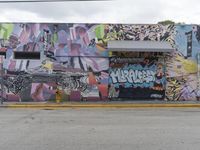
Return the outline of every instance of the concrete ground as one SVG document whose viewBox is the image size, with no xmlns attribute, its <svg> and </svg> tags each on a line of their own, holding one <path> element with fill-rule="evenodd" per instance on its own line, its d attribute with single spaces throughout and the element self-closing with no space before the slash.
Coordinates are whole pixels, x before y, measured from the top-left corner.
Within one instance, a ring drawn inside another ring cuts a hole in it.
<svg viewBox="0 0 200 150">
<path fill-rule="evenodd" d="M 68 109 L 51 110 L 39 109 L 16 109 L 0 108 L 0 150 L 180 150 L 199 150 L 200 146 L 200 108 L 155 108 L 117 109 Z"/>
</svg>

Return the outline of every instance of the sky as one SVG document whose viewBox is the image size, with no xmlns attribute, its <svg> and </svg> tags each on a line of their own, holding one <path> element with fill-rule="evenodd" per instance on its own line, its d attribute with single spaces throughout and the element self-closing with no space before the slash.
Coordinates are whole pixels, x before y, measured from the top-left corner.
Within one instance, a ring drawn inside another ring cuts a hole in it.
<svg viewBox="0 0 200 150">
<path fill-rule="evenodd" d="M 32 3 L 4 4 L 0 4 L 0 22 L 46 22 L 79 23 L 125 23 L 148 24 L 153 24 L 165 20 L 172 20 L 176 22 L 183 22 L 189 24 L 200 24 L 200 10 L 199 8 L 200 4 L 200 0 L 115 0 L 109 1 L 103 0 L 105 1 L 86 1 L 62 2 L 40 3 Z"/>
</svg>

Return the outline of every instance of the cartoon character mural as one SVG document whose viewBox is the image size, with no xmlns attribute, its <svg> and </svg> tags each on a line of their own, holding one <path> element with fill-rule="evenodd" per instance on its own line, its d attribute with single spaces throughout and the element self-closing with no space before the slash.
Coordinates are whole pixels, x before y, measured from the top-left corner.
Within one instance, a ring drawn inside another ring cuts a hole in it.
<svg viewBox="0 0 200 150">
<path fill-rule="evenodd" d="M 55 97 L 55 87 L 57 83 L 66 82 L 65 80 L 61 80 L 57 81 L 57 78 L 53 78 L 55 74 L 65 76 L 70 74 L 75 84 L 71 85 L 73 92 L 67 89 L 63 89 L 62 93 L 69 95 L 75 92 L 80 92 L 80 98 L 89 99 L 89 97 L 104 99 L 107 97 L 118 97 L 123 94 L 118 90 L 124 86 L 128 88 L 131 86 L 140 86 L 143 84 L 135 83 L 125 83 L 121 84 L 117 83 L 110 83 L 109 78 L 110 73 L 109 66 L 109 61 L 107 47 L 108 40 L 132 40 L 137 41 L 141 40 L 160 41 L 168 41 L 174 48 L 174 52 L 166 55 L 166 69 L 164 63 L 159 60 L 145 68 L 145 67 L 133 62 L 131 59 L 126 58 L 127 63 L 116 63 L 114 68 L 110 68 L 119 73 L 127 73 L 126 69 L 132 69 L 132 73 L 139 67 L 152 77 L 153 81 L 145 85 L 153 91 L 152 97 L 160 97 L 158 93 L 165 90 L 165 93 L 159 94 L 167 100 L 183 100 L 196 99 L 197 92 L 197 70 L 196 55 L 200 49 L 200 25 L 168 25 L 164 26 L 159 24 L 151 25 L 117 24 L 76 24 L 64 23 L 60 24 L 48 23 L 9 23 L 7 24 L 0 24 L 0 49 L 6 52 L 6 59 L 4 59 L 3 66 L 7 73 L 5 77 L 13 78 L 21 72 L 20 77 L 24 72 L 29 74 L 31 79 L 40 73 L 52 75 L 52 82 L 47 82 L 44 77 L 44 82 L 35 80 L 23 92 L 23 87 L 17 95 L 16 101 L 45 101 Z M 15 51 L 28 52 L 40 52 L 41 56 L 40 60 L 35 60 L 15 59 L 13 55 Z M 4 95 L 10 94 L 10 89 L 4 90 Z M 145 64 L 152 63 L 144 59 Z M 73 74 L 79 74 L 79 77 L 73 77 Z M 11 83 L 17 85 L 18 81 Z M 13 84 L 7 87 L 15 87 Z M 80 91 L 80 85 L 84 90 Z M 135 58 L 134 53 L 131 58 Z M 83 78 L 82 75 L 83 73 L 86 73 Z M 141 73 L 144 77 L 144 72 Z"/>
</svg>

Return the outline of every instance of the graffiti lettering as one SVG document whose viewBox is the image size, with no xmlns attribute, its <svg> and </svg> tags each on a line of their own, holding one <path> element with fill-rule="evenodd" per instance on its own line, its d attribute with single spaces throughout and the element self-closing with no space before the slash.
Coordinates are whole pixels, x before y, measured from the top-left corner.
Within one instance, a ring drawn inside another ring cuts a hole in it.
<svg viewBox="0 0 200 150">
<path fill-rule="evenodd" d="M 110 63 L 136 63 L 144 59 L 142 58 L 121 58 L 117 57 L 117 58 L 114 57 L 110 59 Z"/>
<path fill-rule="evenodd" d="M 117 83 L 127 83 L 125 82 L 133 83 L 137 83 L 135 84 L 139 83 L 140 84 L 145 82 L 146 83 L 154 82 L 155 80 L 155 72 L 151 70 L 134 70 L 132 69 L 128 70 L 124 70 L 118 69 L 114 71 L 111 71 L 110 75 L 112 79 L 112 81 L 114 84 Z"/>
<path fill-rule="evenodd" d="M 153 98 L 162 98 L 164 96 L 160 94 L 151 94 L 150 97 Z"/>
</svg>

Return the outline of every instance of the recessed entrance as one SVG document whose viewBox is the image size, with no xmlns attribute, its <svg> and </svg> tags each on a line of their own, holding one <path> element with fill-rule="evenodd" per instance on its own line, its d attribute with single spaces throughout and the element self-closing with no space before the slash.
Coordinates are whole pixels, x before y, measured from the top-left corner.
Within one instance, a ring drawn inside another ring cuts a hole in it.
<svg viewBox="0 0 200 150">
<path fill-rule="evenodd" d="M 134 46 L 129 43 L 125 44 L 124 48 L 118 49 L 120 48 L 111 48 L 113 45 L 109 48 L 110 52 L 109 80 L 109 97 L 113 99 L 147 100 L 156 99 L 164 99 L 165 95 L 166 79 L 166 74 L 165 76 L 166 69 L 164 48 L 166 49 L 166 45 L 165 48 L 159 41 L 159 46 L 155 44 L 157 42 L 147 42 L 143 43 L 133 42 Z M 130 45 L 127 50 L 127 44 Z M 167 49 L 165 52 L 170 52 Z M 159 51 L 159 47 L 161 48 L 163 46 Z M 118 42 L 114 41 L 118 44 Z M 124 44 L 123 42 L 121 46 Z M 149 49 L 148 51 L 148 47 L 150 47 Z M 130 42 L 132 41 L 127 41 Z"/>
</svg>

